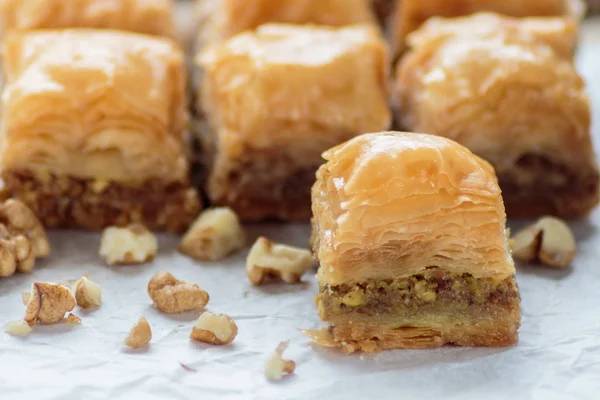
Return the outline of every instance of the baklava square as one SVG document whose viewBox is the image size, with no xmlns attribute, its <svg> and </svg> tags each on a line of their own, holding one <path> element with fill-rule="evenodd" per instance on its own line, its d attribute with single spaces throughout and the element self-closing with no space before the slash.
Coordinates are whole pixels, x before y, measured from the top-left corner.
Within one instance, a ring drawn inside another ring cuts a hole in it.
<svg viewBox="0 0 600 400">
<path fill-rule="evenodd" d="M 247 30 L 252 30 L 267 23 L 306 24 L 340 26 L 375 22 L 375 16 L 371 8 L 371 0 L 217 0 L 196 0 L 196 10 L 200 47 L 209 44 L 228 39 Z"/>
<path fill-rule="evenodd" d="M 393 15 L 391 38 L 394 58 L 399 57 L 405 50 L 405 41 L 408 35 L 420 27 L 424 22 L 433 17 L 455 17 L 466 16 L 480 12 L 492 12 L 514 17 L 542 17 L 557 16 L 564 17 L 578 24 L 586 10 L 582 0 L 455 0 L 451 1 L 443 0 L 403 0 L 398 2 Z"/>
<path fill-rule="evenodd" d="M 131 33 L 103 30 L 74 29 L 57 31 L 33 31 L 12 34 L 5 42 L 3 47 L 5 79 L 2 98 L 0 165 L 5 188 L 32 208 L 47 227 L 70 227 L 95 229 L 138 222 L 152 229 L 184 230 L 195 217 L 199 208 L 199 200 L 189 181 L 185 141 L 190 117 L 186 108 L 184 54 L 171 40 Z"/>
<path fill-rule="evenodd" d="M 392 121 L 387 100 L 388 63 L 387 48 L 378 31 L 369 25 L 340 28 L 272 24 L 239 35 L 200 54 L 198 61 L 204 72 L 199 96 L 209 129 L 199 134 L 208 168 L 207 195 L 214 204 L 232 207 L 244 222 L 268 219 L 305 220 L 310 219 L 310 190 L 317 167 L 321 164 L 320 152 L 364 132 L 387 129 Z"/>
<path fill-rule="evenodd" d="M 590 132 L 591 111 L 584 81 L 578 74 L 572 61 L 573 30 L 560 19 L 514 19 L 491 14 L 477 14 L 472 16 L 456 19 L 433 18 L 409 37 L 410 50 L 398 65 L 393 96 L 398 120 L 403 129 L 445 136 L 462 144 L 494 165 L 502 189 L 508 215 L 513 218 L 534 217 L 549 214 L 565 218 L 582 217 L 597 205 L 599 197 L 599 175 Z"/>
<path fill-rule="evenodd" d="M 346 352 L 410 348 L 430 348 L 450 344 L 465 346 L 507 346 L 516 343 L 521 314 L 519 294 L 515 279 L 515 270 L 505 230 L 506 217 L 501 193 L 492 167 L 459 144 L 439 136 L 411 133 L 385 132 L 362 135 L 327 151 L 323 155 L 327 162 L 318 170 L 317 179 L 312 191 L 313 217 L 313 251 L 319 266 L 317 277 L 320 288 L 316 301 L 320 317 L 331 325 L 328 329 L 304 332 L 321 345 L 340 348 Z"/>
<path fill-rule="evenodd" d="M 3 0 L 0 4 L 0 14 L 4 35 L 16 30 L 80 28 L 110 29 L 132 31 L 146 34 L 168 36 L 175 36 L 174 7 L 174 0 L 42 0 Z"/>
</svg>

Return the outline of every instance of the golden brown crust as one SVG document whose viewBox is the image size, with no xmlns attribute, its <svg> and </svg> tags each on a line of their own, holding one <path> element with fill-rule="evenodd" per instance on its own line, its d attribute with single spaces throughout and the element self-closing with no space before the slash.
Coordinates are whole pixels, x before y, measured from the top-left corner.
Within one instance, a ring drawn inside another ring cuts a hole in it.
<svg viewBox="0 0 600 400">
<path fill-rule="evenodd" d="M 392 41 L 393 53 L 395 58 L 401 55 L 405 48 L 405 39 L 409 34 L 417 29 L 430 18 L 435 16 L 446 17 L 456 17 L 473 14 L 479 12 L 493 12 L 515 17 L 551 17 L 556 16 L 565 17 L 577 24 L 582 18 L 585 8 L 581 0 L 485 0 L 481 1 L 467 0 L 448 1 L 444 0 L 403 0 L 398 2 L 393 17 Z"/>
<path fill-rule="evenodd" d="M 100 230 L 109 226 L 125 226 L 131 223 L 140 223 L 152 230 L 167 230 L 173 232 L 183 232 L 195 218 L 201 206 L 197 193 L 190 185 L 177 182 L 146 181 L 139 186 L 127 186 L 119 183 L 78 179 L 70 177 L 59 177 L 51 176 L 43 181 L 26 172 L 3 171 L 2 178 L 7 188 L 13 196 L 21 200 L 35 212 L 43 224 L 49 228 L 82 228 L 90 230 Z"/>
<path fill-rule="evenodd" d="M 385 45 L 376 30 L 363 26 L 336 29 L 323 27 L 298 27 L 283 25 L 264 25 L 255 32 L 245 33 L 205 52 L 199 58 L 204 74 L 200 98 L 209 127 L 201 136 L 209 172 L 207 194 L 214 203 L 232 207 L 245 222 L 267 219 L 309 219 L 310 187 L 314 181 L 314 173 L 321 162 L 320 152 L 365 131 L 387 129 L 391 119 L 386 100 L 387 61 Z"/>
<path fill-rule="evenodd" d="M 184 149 L 184 136 L 188 128 L 188 112 L 186 108 L 184 54 L 171 40 L 124 32 L 76 29 L 56 31 L 36 31 L 11 35 L 4 43 L 4 66 L 6 81 L 3 94 L 2 169 L 34 171 L 39 174 L 52 174 L 89 179 L 103 179 L 122 182 L 143 181 L 154 179 L 185 182 L 188 177 L 188 166 Z"/>
<path fill-rule="evenodd" d="M 173 36 L 175 32 L 175 25 L 172 0 L 121 0 L 115 1 L 93 0 L 46 0 L 42 1 L 30 0 L 3 0 L 0 4 L 0 17 L 2 23 L 4 35 L 17 30 L 48 29 L 75 28 L 74 27 L 123 30 L 155 35 Z"/>
</svg>

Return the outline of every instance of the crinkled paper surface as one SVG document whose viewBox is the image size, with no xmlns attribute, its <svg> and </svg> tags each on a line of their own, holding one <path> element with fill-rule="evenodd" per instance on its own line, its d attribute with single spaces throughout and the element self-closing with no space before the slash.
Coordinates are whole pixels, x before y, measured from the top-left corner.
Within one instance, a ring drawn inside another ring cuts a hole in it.
<svg viewBox="0 0 600 400">
<path fill-rule="evenodd" d="M 97 255 L 101 235 L 78 232 L 50 232 L 53 251 L 51 258 L 37 264 L 34 273 L 0 280 L 0 322 L 22 318 L 24 312 L 20 292 L 28 290 L 32 281 L 57 281 L 77 279 L 86 273 L 103 287 L 103 305 L 95 311 L 74 310 L 83 320 L 82 325 L 36 326 L 30 336 L 19 338 L 0 332 L 0 400 L 95 399 L 333 399 L 506 399 L 517 400 L 600 399 L 600 214 L 599 209 L 589 220 L 573 224 L 579 242 L 578 255 L 572 267 L 563 271 L 531 266 L 518 266 L 518 282 L 522 293 L 523 320 L 518 346 L 501 349 L 442 348 L 438 350 L 389 352 L 377 355 L 346 355 L 313 346 L 297 329 L 322 327 L 313 302 L 318 287 L 312 273 L 301 286 L 273 285 L 255 288 L 248 283 L 244 269 L 245 252 L 223 262 L 207 263 L 195 262 L 176 253 L 177 237 L 159 236 L 160 253 L 153 263 L 139 266 L 106 267 Z M 200 313 L 194 312 L 172 316 L 162 314 L 153 308 L 146 292 L 146 285 L 152 274 L 162 269 L 170 270 L 179 279 L 197 283 L 210 293 L 209 311 L 228 313 L 239 325 L 239 334 L 232 346 L 216 347 L 193 343 L 188 339 L 192 323 Z M 594 96 L 596 149 L 600 151 L 600 20 L 588 21 L 579 50 L 578 63 Z M 265 359 L 283 340 L 291 340 L 285 355 L 297 362 L 296 373 L 277 383 L 266 382 L 263 372 Z M 250 240 L 263 233 L 276 240 L 306 247 L 309 236 L 308 226 L 250 226 Z M 123 342 L 131 326 L 142 315 L 146 316 L 153 329 L 153 339 L 148 350 L 134 351 L 124 349 Z"/>
</svg>

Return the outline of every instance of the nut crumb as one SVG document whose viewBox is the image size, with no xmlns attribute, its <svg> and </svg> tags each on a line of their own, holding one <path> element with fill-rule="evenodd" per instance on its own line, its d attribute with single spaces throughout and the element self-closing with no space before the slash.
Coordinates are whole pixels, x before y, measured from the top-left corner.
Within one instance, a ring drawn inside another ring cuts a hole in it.
<svg viewBox="0 0 600 400">
<path fill-rule="evenodd" d="M 147 228 L 140 224 L 132 224 L 124 228 L 114 227 L 110 227 L 105 229 L 102 236 L 99 254 L 109 265 L 131 265 L 144 263 L 153 259 L 157 252 L 158 247 L 156 238 Z"/>
<path fill-rule="evenodd" d="M 281 342 L 274 353 L 270 356 L 265 365 L 265 376 L 268 380 L 275 381 L 281 380 L 285 376 L 294 373 L 296 366 L 295 362 L 291 360 L 285 360 L 282 358 L 283 352 L 287 349 L 289 342 Z"/>
<path fill-rule="evenodd" d="M 194 324 L 190 338 L 195 341 L 217 345 L 225 345 L 233 342 L 238 332 L 238 328 L 234 321 L 226 314 L 215 314 L 208 312 L 204 312 Z"/>
<path fill-rule="evenodd" d="M 314 262 L 310 251 L 290 246 L 275 243 L 264 237 L 259 237 L 249 252 L 246 262 L 246 270 L 248 278 L 253 285 L 262 285 L 268 277 L 278 278 L 287 283 L 299 283 L 303 274 L 313 266 Z"/>
<path fill-rule="evenodd" d="M 229 207 L 218 207 L 202 212 L 183 237 L 180 243 L 179 248 L 180 252 L 200 261 L 213 261 L 222 259 L 242 249 L 245 244 L 245 233 L 237 215 Z"/>
<path fill-rule="evenodd" d="M 38 322 L 42 324 L 50 324 L 59 322 L 63 320 L 66 313 L 72 311 L 76 304 L 76 300 L 68 287 L 52 283 L 44 282 L 35 282 L 32 284 L 31 295 L 26 310 L 25 318 L 24 319 L 28 324 L 32 325 Z"/>
<path fill-rule="evenodd" d="M 82 323 L 82 322 L 81 318 L 74 314 L 70 313 L 69 314 L 67 317 L 67 324 L 76 325 L 78 325 Z"/>
<path fill-rule="evenodd" d="M 101 286 L 93 282 L 86 277 L 82 277 L 81 279 L 77 281 L 74 287 L 74 291 L 77 305 L 83 308 L 92 308 L 100 306 L 102 301 L 102 291 Z"/>
<path fill-rule="evenodd" d="M 25 336 L 29 334 L 32 330 L 30 326 L 26 321 L 22 320 L 18 320 L 16 321 L 11 321 L 7 322 L 5 328 L 5 332 L 11 335 L 16 336 Z"/>
<path fill-rule="evenodd" d="M 29 292 L 22 292 L 21 295 L 23 304 L 26 305 L 27 305 L 30 299 L 31 295 L 31 293 Z"/>
<path fill-rule="evenodd" d="M 573 260 L 576 254 L 576 244 L 574 236 L 569 227 L 564 221 L 554 217 L 542 217 L 534 224 L 520 231 L 512 238 L 513 246 L 513 257 L 518 260 L 530 263 L 540 263 L 549 266 L 559 268 L 567 267 Z"/>
<path fill-rule="evenodd" d="M 198 371 L 194 368 L 180 362 L 179 361 L 180 366 L 185 370 L 189 372 L 196 372 Z"/>
<path fill-rule="evenodd" d="M 197 285 L 178 280 L 170 273 L 166 271 L 160 271 L 153 276 L 149 282 L 147 288 L 149 296 L 160 311 L 167 313 L 176 313 L 188 311 L 205 307 L 209 301 L 209 295 Z"/>
<path fill-rule="evenodd" d="M 138 348 L 145 347 L 150 341 L 152 337 L 151 327 L 147 321 L 144 317 L 140 317 L 137 323 L 133 325 L 128 336 L 125 341 L 125 345 L 134 348 Z"/>
</svg>

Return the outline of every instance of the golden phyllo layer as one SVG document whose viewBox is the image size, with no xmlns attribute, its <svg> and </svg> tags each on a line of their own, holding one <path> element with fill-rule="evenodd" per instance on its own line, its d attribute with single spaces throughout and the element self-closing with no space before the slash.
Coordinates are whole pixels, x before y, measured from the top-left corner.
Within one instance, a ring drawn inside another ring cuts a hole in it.
<svg viewBox="0 0 600 400">
<path fill-rule="evenodd" d="M 12 35 L 4 44 L 5 87 L 2 102 L 3 113 L 2 128 L 2 167 L 4 171 L 23 170 L 43 175 L 50 174 L 124 182 L 139 182 L 150 179 L 164 179 L 172 181 L 185 181 L 188 177 L 187 161 L 184 155 L 183 137 L 188 125 L 185 95 L 184 55 L 172 41 L 123 32 L 84 30 L 65 30 L 61 31 L 36 31 Z"/>
<path fill-rule="evenodd" d="M 174 5 L 174 0 L 41 0 L 3 0 L 0 4 L 0 15 L 5 35 L 13 31 L 39 29 L 87 28 L 123 30 L 155 35 L 175 36 Z"/>
<path fill-rule="evenodd" d="M 366 131 L 387 129 L 391 121 L 387 100 L 387 49 L 377 30 L 369 26 L 338 28 L 284 25 L 265 25 L 254 31 L 239 35 L 200 54 L 197 61 L 204 70 L 199 99 L 211 130 L 201 136 L 209 164 L 208 195 L 214 203 L 232 206 L 244 221 L 277 218 L 308 219 L 310 215 L 310 190 L 316 169 L 322 163 L 320 152 Z"/>
<path fill-rule="evenodd" d="M 217 0 L 198 0 L 196 16 L 199 24 L 199 40 L 205 44 L 227 39 L 246 30 L 251 30 L 267 23 L 310 24 L 337 26 L 341 26 L 365 23 L 375 23 L 375 18 L 370 7 L 370 0 Z"/>
<path fill-rule="evenodd" d="M 579 216 L 588 212 L 598 201 L 598 175 L 590 133 L 591 111 L 584 81 L 578 74 L 572 61 L 576 33 L 568 21 L 555 18 L 518 20 L 491 14 L 477 14 L 473 16 L 457 19 L 432 19 L 409 37 L 411 49 L 398 65 L 393 96 L 399 122 L 406 129 L 445 136 L 462 144 L 494 165 L 502 187 L 509 216 L 517 217 L 555 214 L 567 217 Z"/>
<path fill-rule="evenodd" d="M 327 163 L 319 169 L 313 195 L 314 253 L 320 264 L 318 278 L 321 285 L 338 285 L 344 283 L 359 283 L 367 280 L 406 277 L 421 273 L 429 267 L 437 267 L 453 274 L 469 273 L 476 278 L 491 278 L 502 280 L 515 274 L 514 265 L 507 246 L 504 206 L 493 169 L 488 163 L 475 156 L 467 149 L 448 139 L 420 134 L 391 132 L 387 133 L 362 135 L 324 153 Z"/>
</svg>

